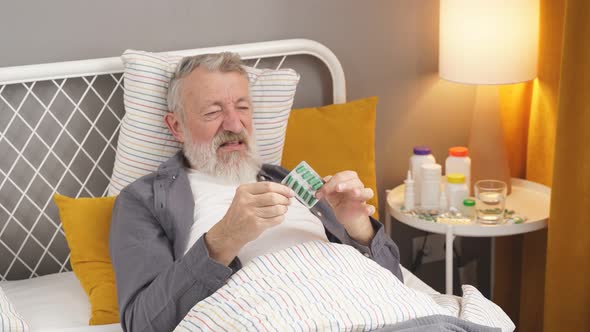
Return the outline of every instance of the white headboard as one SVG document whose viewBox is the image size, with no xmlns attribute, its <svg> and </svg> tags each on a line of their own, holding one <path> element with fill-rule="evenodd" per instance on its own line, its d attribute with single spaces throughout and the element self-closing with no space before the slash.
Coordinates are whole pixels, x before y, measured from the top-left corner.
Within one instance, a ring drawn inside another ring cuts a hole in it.
<svg viewBox="0 0 590 332">
<path fill-rule="evenodd" d="M 119 125 L 124 114 L 123 99 L 123 65 L 119 57 L 0 68 L 0 280 L 24 279 L 69 270 L 69 251 L 52 196 L 56 192 L 73 197 L 95 197 L 105 195 L 114 162 Z M 327 67 L 331 77 L 334 103 L 346 102 L 344 72 L 336 56 L 326 47 L 314 41 L 303 39 L 283 40 L 177 51 L 171 52 L 180 55 L 189 55 L 227 51 L 238 52 L 249 65 L 264 67 L 269 64 L 278 69 L 288 55 L 309 55 L 318 59 Z"/>
</svg>

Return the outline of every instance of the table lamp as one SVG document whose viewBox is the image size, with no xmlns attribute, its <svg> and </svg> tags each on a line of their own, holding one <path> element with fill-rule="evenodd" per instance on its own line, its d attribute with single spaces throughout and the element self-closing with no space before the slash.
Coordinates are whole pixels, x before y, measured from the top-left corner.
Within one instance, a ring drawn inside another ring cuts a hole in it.
<svg viewBox="0 0 590 332">
<path fill-rule="evenodd" d="M 472 161 L 471 180 L 471 189 L 477 180 L 486 179 L 494 179 L 506 182 L 510 192 L 510 173 L 506 147 L 504 140 L 500 110 L 499 85 L 523 82 L 533 80 L 537 74 L 537 59 L 539 16 L 539 0 L 440 0 L 439 63 L 439 76 L 445 80 L 460 83 L 477 85 L 475 107 L 469 141 L 469 149 Z"/>
</svg>

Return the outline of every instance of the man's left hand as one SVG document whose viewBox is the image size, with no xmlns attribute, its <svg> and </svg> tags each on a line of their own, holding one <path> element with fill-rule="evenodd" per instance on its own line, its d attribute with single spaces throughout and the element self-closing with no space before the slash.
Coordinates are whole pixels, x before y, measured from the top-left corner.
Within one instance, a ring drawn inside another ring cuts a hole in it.
<svg viewBox="0 0 590 332">
<path fill-rule="evenodd" d="M 366 204 L 366 201 L 372 198 L 374 194 L 371 188 L 366 188 L 355 171 L 344 171 L 324 178 L 325 184 L 316 193 L 316 198 L 320 199 L 325 198 L 332 208 L 338 221 L 344 226 L 351 238 L 360 243 L 366 245 L 370 243 L 375 234 L 369 218 L 375 211 L 375 207 L 371 205 Z"/>
</svg>

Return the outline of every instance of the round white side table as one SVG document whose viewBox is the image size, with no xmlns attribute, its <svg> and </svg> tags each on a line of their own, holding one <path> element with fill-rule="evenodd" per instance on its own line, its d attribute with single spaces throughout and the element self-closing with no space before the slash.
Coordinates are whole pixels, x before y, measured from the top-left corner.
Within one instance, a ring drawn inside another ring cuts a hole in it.
<svg viewBox="0 0 590 332">
<path fill-rule="evenodd" d="M 488 225 L 476 223 L 460 225 L 439 223 L 420 219 L 418 217 L 406 214 L 400 211 L 404 200 L 404 184 L 387 191 L 387 203 L 385 223 L 386 233 L 391 234 L 391 217 L 405 224 L 417 229 L 436 234 L 445 234 L 446 238 L 445 267 L 445 282 L 447 294 L 453 294 L 453 243 L 455 236 L 476 237 L 494 237 L 521 234 L 538 230 L 547 227 L 549 212 L 551 191 L 549 187 L 527 180 L 512 178 L 512 193 L 506 198 L 506 209 L 513 210 L 518 214 L 529 218 L 525 222 L 518 224 L 510 224 Z M 492 276 L 494 272 L 494 260 L 492 251 Z"/>
</svg>

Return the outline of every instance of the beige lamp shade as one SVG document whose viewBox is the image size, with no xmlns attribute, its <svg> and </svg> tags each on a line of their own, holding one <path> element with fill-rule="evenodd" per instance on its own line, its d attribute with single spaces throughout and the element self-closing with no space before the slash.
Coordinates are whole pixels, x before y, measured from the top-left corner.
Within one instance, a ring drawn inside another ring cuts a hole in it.
<svg viewBox="0 0 590 332">
<path fill-rule="evenodd" d="M 536 76 L 539 21 L 539 0 L 440 0 L 439 76 L 444 79 L 455 82 L 473 84 L 507 84 L 533 80 Z"/>
</svg>

